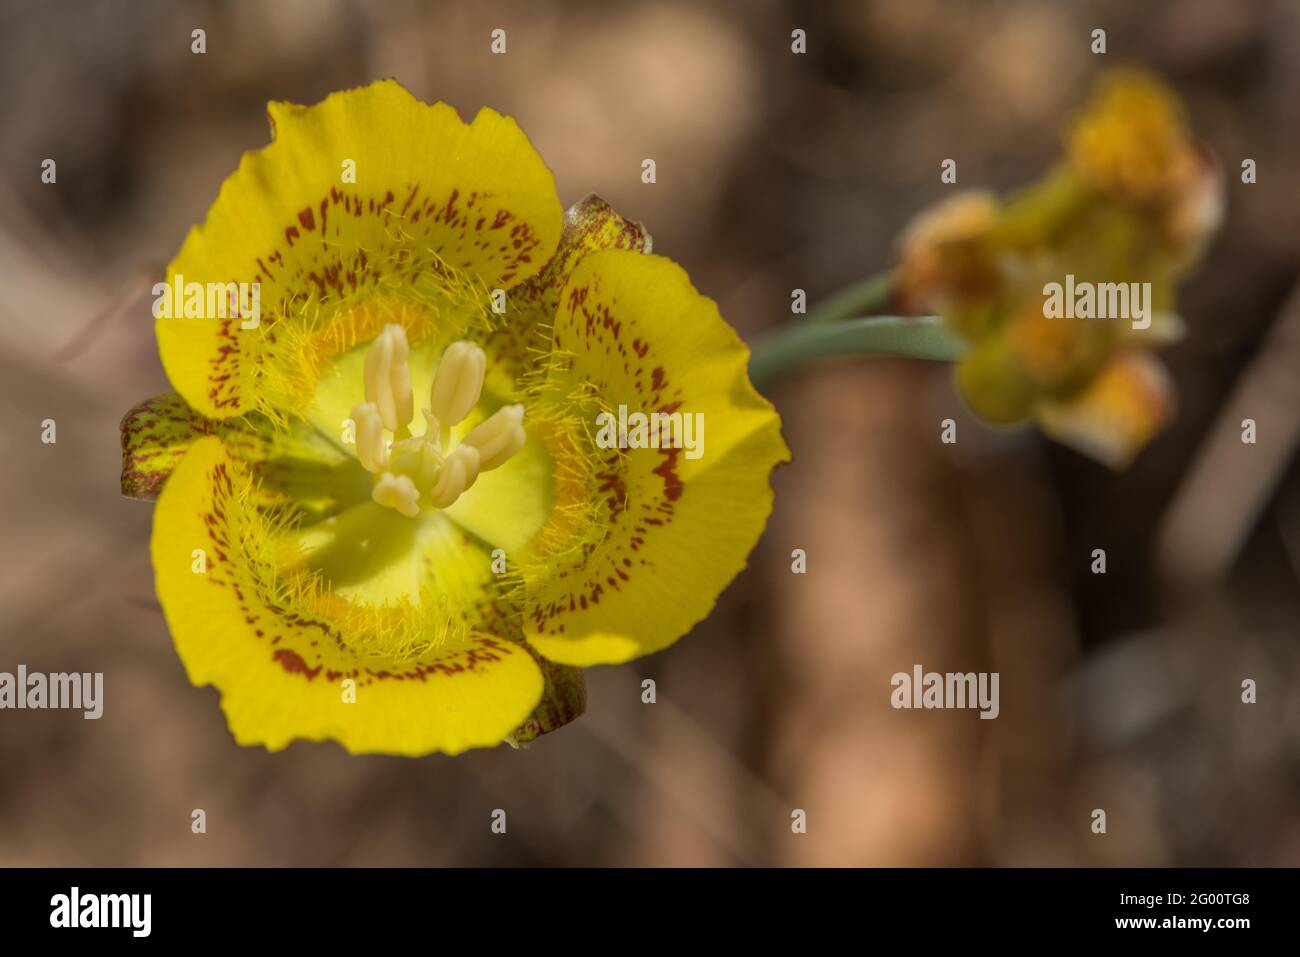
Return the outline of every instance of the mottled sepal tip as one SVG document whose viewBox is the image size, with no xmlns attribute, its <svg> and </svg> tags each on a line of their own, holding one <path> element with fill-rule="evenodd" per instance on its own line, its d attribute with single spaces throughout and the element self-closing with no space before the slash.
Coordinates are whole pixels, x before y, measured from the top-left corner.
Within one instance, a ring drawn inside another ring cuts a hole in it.
<svg viewBox="0 0 1300 957">
<path fill-rule="evenodd" d="M 623 217 L 607 202 L 593 192 L 570 206 L 564 215 L 564 229 L 561 240 L 561 249 L 582 247 L 589 250 L 618 248 L 652 253 L 652 238 L 643 224 Z"/>
<path fill-rule="evenodd" d="M 585 712 L 587 695 L 585 677 L 581 669 L 553 663 L 538 655 L 533 655 L 544 676 L 545 686 L 541 699 L 529 718 L 506 739 L 506 743 L 514 747 L 526 746 L 540 736 L 554 731 L 575 720 Z"/>
<path fill-rule="evenodd" d="M 543 315 L 553 315 L 562 289 L 570 276 L 586 256 L 603 250 L 619 249 L 649 254 L 652 250 L 652 239 L 647 229 L 640 223 L 624 218 L 607 202 L 593 193 L 573 204 L 564 214 L 562 232 L 555 253 L 538 274 L 512 292 L 511 299 L 524 309 L 531 307 Z"/>
<path fill-rule="evenodd" d="M 125 497 L 149 501 L 156 499 L 165 480 L 195 441 L 209 433 L 212 424 L 191 410 L 180 396 L 174 393 L 168 393 L 140 402 L 124 416 L 120 424 L 122 453 L 121 491 Z"/>
</svg>

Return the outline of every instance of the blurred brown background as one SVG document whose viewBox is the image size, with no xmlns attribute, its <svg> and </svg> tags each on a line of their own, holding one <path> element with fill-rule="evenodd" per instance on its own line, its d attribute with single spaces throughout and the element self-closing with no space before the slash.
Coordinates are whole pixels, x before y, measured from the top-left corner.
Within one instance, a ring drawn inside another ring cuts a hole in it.
<svg viewBox="0 0 1300 957">
<path fill-rule="evenodd" d="M 974 0 L 701 3 L 29 2 L 2 0 L 0 13 L 0 597 L 0 670 L 105 671 L 105 717 L 92 723 L 71 712 L 0 712 L 0 864 L 831 864 L 1300 864 L 1300 467 L 1300 299 L 1283 306 L 1300 269 L 1300 16 L 1294 3 L 1209 0 L 1077 3 Z M 691 636 L 652 659 L 591 672 L 588 716 L 531 747 L 416 760 L 348 756 L 337 745 L 298 744 L 278 755 L 233 746 L 213 690 L 189 687 L 152 595 L 149 506 L 118 497 L 118 419 L 137 399 L 166 389 L 152 337 L 148 288 L 245 150 L 266 144 L 266 100 L 315 101 L 336 89 L 394 75 L 424 100 L 447 100 L 469 118 L 483 104 L 516 116 L 554 172 L 565 204 L 593 190 L 650 227 L 657 251 L 677 259 L 747 338 L 787 319 L 792 287 L 816 297 L 883 267 L 909 214 L 943 196 L 938 164 L 957 157 L 960 183 L 1008 189 L 1037 177 L 1056 153 L 1060 126 L 1103 66 L 1138 62 L 1163 74 L 1187 100 L 1193 124 L 1226 163 L 1230 218 L 1180 302 L 1193 334 L 1168 355 L 1182 400 L 1179 421 L 1124 475 L 1115 476 L 1028 431 L 992 432 L 962 413 L 941 367 L 885 359 L 827 362 L 774 392 L 796 460 L 776 476 L 777 510 L 750 567 Z M 918 663 L 930 670 L 1001 672 L 1001 716 L 891 710 L 889 676 Z M 1260 422 L 1260 445 L 1242 450 L 1239 420 Z M 958 446 L 939 444 L 940 419 L 958 418 Z M 1257 185 L 1237 182 L 1243 157 L 1259 162 Z M 1088 52 L 1092 28 L 1108 30 L 1108 55 Z M 489 55 L 489 32 L 507 29 L 508 54 Z M 58 159 L 58 185 L 40 184 L 42 158 Z M 1239 703 L 1244 677 L 1259 682 L 1259 704 Z M 1092 548 L 1108 551 L 1108 575 L 1090 574 Z M 489 814 L 507 809 L 509 834 L 491 835 Z M 1090 833 L 1091 809 L 1107 809 L 1108 834 Z M 793 28 L 808 30 L 808 55 L 790 53 Z M 40 444 L 43 418 L 58 420 L 58 444 Z M 642 678 L 657 679 L 658 704 L 640 703 Z M 658 184 L 639 182 L 643 158 L 657 159 Z M 790 574 L 794 547 L 808 551 L 808 574 Z M 191 809 L 206 809 L 208 834 L 191 834 Z M 193 28 L 207 30 L 207 55 L 189 52 Z M 791 834 L 791 809 L 807 811 L 808 834 Z"/>
</svg>

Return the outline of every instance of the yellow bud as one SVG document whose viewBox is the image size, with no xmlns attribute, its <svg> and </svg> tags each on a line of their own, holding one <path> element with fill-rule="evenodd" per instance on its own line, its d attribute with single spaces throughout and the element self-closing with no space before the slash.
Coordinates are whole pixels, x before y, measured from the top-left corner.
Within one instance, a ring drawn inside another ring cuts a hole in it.
<svg viewBox="0 0 1300 957">
<path fill-rule="evenodd" d="M 951 302 L 993 297 L 1000 286 L 1000 279 L 988 240 L 999 219 L 999 203 L 992 194 L 984 191 L 963 191 L 918 214 L 906 227 L 900 239 L 900 257 L 896 275 L 896 295 L 905 312 L 931 311 Z"/>
<path fill-rule="evenodd" d="M 987 421 L 998 424 L 1009 424 L 1021 421 L 1031 413 L 1036 397 L 1036 390 L 1011 352 L 1000 338 L 995 337 L 980 344 L 962 359 L 956 369 L 956 384 L 963 399 L 974 414 Z"/>
<path fill-rule="evenodd" d="M 1104 76 L 1089 103 L 1067 133 L 1068 162 L 1088 186 L 1119 201 L 1139 205 L 1158 205 L 1173 200 L 1187 185 L 1197 162 L 1196 150 L 1185 125 L 1182 108 L 1176 96 L 1161 81 L 1139 70 L 1118 70 Z"/>
</svg>

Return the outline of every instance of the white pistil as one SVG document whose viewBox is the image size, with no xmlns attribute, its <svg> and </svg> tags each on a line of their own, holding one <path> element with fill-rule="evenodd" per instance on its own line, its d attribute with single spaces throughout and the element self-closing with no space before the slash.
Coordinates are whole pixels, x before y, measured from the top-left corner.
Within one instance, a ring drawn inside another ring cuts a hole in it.
<svg viewBox="0 0 1300 957">
<path fill-rule="evenodd" d="M 421 410 L 426 420 L 426 431 L 420 442 L 420 456 L 416 480 L 420 488 L 428 488 L 432 486 L 444 462 L 441 448 L 439 423 L 429 410 Z"/>
<path fill-rule="evenodd" d="M 365 401 L 352 409 L 358 458 L 363 468 L 376 476 L 371 495 L 375 502 L 412 518 L 419 514 L 422 502 L 435 508 L 448 508 L 474 484 L 480 472 L 500 467 L 526 443 L 523 405 L 503 406 L 468 433 L 457 447 L 444 454 L 451 427 L 465 420 L 480 400 L 486 372 L 486 357 L 482 349 L 468 342 L 455 342 L 444 351 L 430 391 L 430 408 L 422 410 L 426 425 L 424 436 L 414 437 L 406 430 L 413 417 L 406 334 L 400 326 L 389 324 L 373 342 L 365 357 Z M 385 430 L 395 435 L 390 441 Z"/>
<path fill-rule="evenodd" d="M 394 433 L 410 424 L 413 414 L 413 397 L 407 360 L 409 348 L 404 328 L 390 323 L 375 339 L 366 354 L 364 376 L 366 401 L 376 405 L 386 429 Z"/>
<path fill-rule="evenodd" d="M 395 475 L 390 472 L 384 472 L 378 476 L 372 491 L 372 499 L 380 505 L 393 508 L 407 517 L 415 517 L 420 512 L 420 494 L 411 478 L 406 475 Z"/>
</svg>

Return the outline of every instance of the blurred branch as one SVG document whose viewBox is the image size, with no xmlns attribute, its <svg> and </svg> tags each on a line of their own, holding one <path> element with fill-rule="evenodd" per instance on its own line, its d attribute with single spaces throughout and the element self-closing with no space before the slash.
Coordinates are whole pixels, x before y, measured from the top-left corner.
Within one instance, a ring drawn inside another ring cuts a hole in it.
<svg viewBox="0 0 1300 957">
<path fill-rule="evenodd" d="M 647 747 L 616 721 L 588 721 L 575 723 L 601 742 L 677 806 L 741 865 L 754 866 L 761 858 L 758 851 L 764 846 L 761 829 L 754 826 L 755 819 L 764 823 L 788 818 L 787 803 L 685 712 L 662 698 L 653 707 L 661 741 L 671 742 L 671 748 Z M 699 767 L 714 767 L 728 784 L 725 796 L 702 792 L 699 781 L 689 769 Z M 635 694 L 629 685 L 628 694 Z"/>
<path fill-rule="evenodd" d="M 1300 367 L 1300 284 L 1296 285 L 1253 362 L 1246 368 L 1197 455 L 1163 519 L 1157 540 L 1157 569 L 1163 582 L 1177 589 L 1192 589 L 1221 580 L 1230 570 L 1255 523 L 1294 456 L 1300 437 L 1300 384 L 1295 370 Z M 1255 420 L 1255 444 L 1243 442 L 1243 420 Z"/>
<path fill-rule="evenodd" d="M 75 333 L 72 338 L 57 350 L 52 357 L 55 362 L 61 363 L 73 360 L 85 352 L 113 321 L 128 314 L 129 310 L 153 284 L 152 280 L 162 272 L 162 267 L 153 265 L 139 267 L 125 279 L 105 307 L 89 319 L 84 326 Z"/>
</svg>

